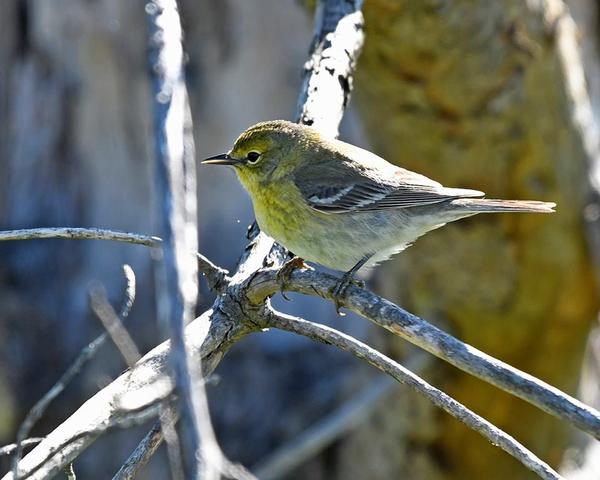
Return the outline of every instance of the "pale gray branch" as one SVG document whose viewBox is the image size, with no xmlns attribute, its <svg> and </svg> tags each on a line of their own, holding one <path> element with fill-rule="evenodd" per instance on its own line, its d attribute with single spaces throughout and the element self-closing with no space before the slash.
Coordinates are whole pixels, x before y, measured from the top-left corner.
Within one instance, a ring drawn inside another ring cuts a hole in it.
<svg viewBox="0 0 600 480">
<path fill-rule="evenodd" d="M 181 22 L 176 0 L 150 0 L 145 7 L 148 21 L 149 63 L 153 97 L 154 127 L 155 182 L 158 201 L 158 229 L 163 240 L 161 261 L 156 266 L 157 317 L 162 326 L 168 325 L 171 343 L 170 350 L 176 407 L 182 420 L 176 424 L 183 469 L 183 478 L 212 480 L 219 478 L 223 455 L 216 441 L 210 420 L 207 398 L 200 375 L 201 367 L 199 363 L 194 364 L 185 343 L 184 328 L 193 318 L 197 301 L 198 289 L 197 281 L 198 265 L 189 259 L 189 252 L 197 250 L 197 222 L 196 167 L 190 108 L 185 80 Z"/>
<path fill-rule="evenodd" d="M 408 386 L 425 397 L 434 404 L 482 435 L 494 445 L 500 447 L 542 478 L 548 480 L 557 480 L 562 478 L 558 473 L 513 438 L 480 416 L 468 409 L 448 395 L 429 384 L 409 370 L 376 350 L 350 336 L 331 328 L 291 316 L 272 311 L 268 317 L 268 325 L 277 328 L 303 335 L 317 341 L 335 346 L 349 352 L 391 376 L 399 382 Z"/>
<path fill-rule="evenodd" d="M 315 28 L 310 57 L 304 67 L 303 81 L 296 111 L 296 122 L 315 127 L 324 135 L 332 138 L 337 137 L 340 122 L 351 95 L 354 69 L 364 41 L 362 7 L 362 0 L 352 0 L 348 1 L 318 1 L 315 17 Z"/>
<path fill-rule="evenodd" d="M 90 302 L 92 309 L 104 327 L 114 344 L 116 346 L 128 367 L 132 367 L 141 357 L 138 349 L 133 340 L 125 328 L 121 320 L 106 298 L 104 290 L 99 287 L 94 289 L 90 293 Z"/>
<path fill-rule="evenodd" d="M 10 241 L 44 239 L 94 240 L 115 241 L 125 243 L 141 245 L 148 247 L 160 247 L 163 241 L 160 237 L 113 230 L 92 228 L 56 227 L 50 228 L 37 228 L 0 231 L 0 241 Z M 220 268 L 203 255 L 197 252 L 191 252 L 190 255 L 194 255 L 197 261 L 199 272 L 206 277 L 210 287 L 220 292 L 227 286 L 229 279 L 227 270 Z"/>
<path fill-rule="evenodd" d="M 528 402 L 546 412 L 566 421 L 600 439 L 600 412 L 586 405 L 556 388 L 536 378 L 482 352 L 434 326 L 426 321 L 365 289 L 353 285 L 346 290 L 344 298 L 340 299 L 342 305 L 455 366 Z M 317 295 L 333 301 L 332 291 L 339 280 L 334 276 L 314 271 L 304 270 L 296 270 L 286 284 L 286 290 L 312 295 Z M 253 277 L 245 294 L 252 304 L 261 304 L 265 298 L 280 290 L 280 286 L 276 269 L 264 269 Z"/>
<path fill-rule="evenodd" d="M 0 456 L 9 455 L 13 453 L 18 449 L 19 445 L 16 443 L 0 447 Z M 43 437 L 33 437 L 24 440 L 19 444 L 24 448 L 33 446 L 39 444 L 43 439 Z"/>
<path fill-rule="evenodd" d="M 28 240 L 39 239 L 59 239 L 82 240 L 108 240 L 142 245 L 151 247 L 155 247 L 161 245 L 161 239 L 154 236 L 104 229 L 92 228 L 54 227 L 52 228 L 39 228 L 12 230 L 4 231 L 0 232 L 0 241 Z"/>
<path fill-rule="evenodd" d="M 172 385 L 168 372 L 169 342 L 164 342 L 149 352 L 129 371 L 125 373 L 85 402 L 80 408 L 51 433 L 19 462 L 20 478 L 41 479 L 50 478 L 60 472 L 62 468 L 76 458 L 106 430 L 123 425 L 128 427 L 134 418 L 136 423 L 156 414 L 156 408 L 149 407 L 165 401 L 171 397 Z M 195 361 L 202 359 L 203 374 L 207 375 L 214 369 L 227 349 L 246 334 L 257 329 L 253 323 L 244 324 L 225 315 L 221 312 L 209 310 L 186 327 L 186 344 Z M 4 476 L 3 480 L 13 480 L 12 471 Z M 236 318 L 244 318 L 238 312 Z"/>
</svg>

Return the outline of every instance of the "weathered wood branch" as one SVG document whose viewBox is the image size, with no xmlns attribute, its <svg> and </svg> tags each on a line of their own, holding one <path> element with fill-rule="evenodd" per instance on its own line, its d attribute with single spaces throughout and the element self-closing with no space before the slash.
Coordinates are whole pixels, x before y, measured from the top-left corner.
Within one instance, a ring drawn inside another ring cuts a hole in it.
<svg viewBox="0 0 600 480">
<path fill-rule="evenodd" d="M 540 381 L 483 354 L 374 294 L 358 287 L 350 287 L 341 303 L 379 324 L 403 325 L 411 332 L 408 337 L 421 346 L 428 345 L 426 349 L 437 353 L 428 343 L 430 337 L 444 340 L 445 349 L 443 357 L 448 360 L 462 357 L 461 353 L 468 352 L 470 356 L 461 367 L 467 370 L 478 370 L 470 361 L 487 363 L 486 369 L 514 383 L 507 390 L 520 396 L 532 392 L 541 392 L 541 400 L 534 394 L 528 400 L 542 408 L 546 397 L 553 397 L 555 413 L 561 418 L 570 419 L 571 412 L 590 414 L 591 424 L 583 417 L 584 430 L 594 432 L 597 412 Z M 190 324 L 186 332 L 187 341 L 195 355 L 201 355 L 208 363 L 208 371 L 212 370 L 230 345 L 247 333 L 270 325 L 264 321 L 271 315 L 261 300 L 274 293 L 280 289 L 276 268 L 261 268 L 250 276 L 242 275 L 215 301 L 215 308 Z M 86 414 L 81 412 L 90 411 L 90 402 L 97 407 L 103 400 L 109 405 L 122 396 L 129 398 L 136 395 L 136 390 L 144 389 L 142 395 L 149 403 L 166 398 L 170 393 L 171 384 L 167 382 L 157 389 L 151 386 L 159 384 L 164 373 L 168 344 L 164 343 L 145 356 L 132 371 L 126 374 L 128 381 L 122 385 L 122 391 L 99 392 L 100 400 L 91 399 L 60 428 L 62 432 L 49 451 L 64 443 L 65 439 L 82 434 L 78 427 Z M 320 272 L 300 270 L 293 272 L 285 289 L 329 298 L 336 281 L 335 277 Z M 100 434 L 96 425 L 87 438 L 77 439 L 88 441 L 69 445 L 61 452 L 60 458 L 69 461 L 55 465 L 57 471 L 74 458 Z M 107 426 L 118 424 L 121 417 L 125 418 L 127 414 L 117 408 L 107 414 Z M 251 249 L 256 255 L 249 255 L 245 262 L 259 260 L 262 252 Z M 210 321 L 210 330 L 206 331 L 204 323 Z M 37 472 L 45 472 L 51 461 Z M 35 449 L 23 461 L 34 455 Z M 50 435 L 45 443 L 52 443 Z M 160 396 L 152 397 L 157 392 L 162 392 Z M 69 456 L 67 449 L 73 450 Z M 40 457 L 46 459 L 47 453 Z"/>
<path fill-rule="evenodd" d="M 159 237 L 134 233 L 95 228 L 55 227 L 50 228 L 35 228 L 29 229 L 9 230 L 0 232 L 0 241 L 32 240 L 37 239 L 62 239 L 85 240 L 108 240 L 154 247 L 160 246 L 161 240 Z"/>
<path fill-rule="evenodd" d="M 171 475 L 186 478 L 205 478 L 209 480 L 218 478 L 222 455 L 214 437 L 204 390 L 198 377 L 199 366 L 193 364 L 185 343 L 184 328 L 193 318 L 198 292 L 196 262 L 189 262 L 188 252 L 197 250 L 197 227 L 196 170 L 190 108 L 184 74 L 183 34 L 176 0 L 151 0 L 145 7 L 148 22 L 149 60 L 152 94 L 156 194 L 158 207 L 157 226 L 163 241 L 156 263 L 157 316 L 160 326 L 168 328 L 171 343 L 170 354 L 176 408 L 182 420 L 176 426 L 182 471 Z"/>
<path fill-rule="evenodd" d="M 353 285 L 347 289 L 345 297 L 339 300 L 342 305 L 451 364 L 526 401 L 546 412 L 568 422 L 600 439 L 600 412 L 538 379 L 482 352 L 452 336 L 413 314 L 404 310 L 391 302 L 367 290 Z M 286 290 L 312 295 L 317 295 L 333 301 L 332 293 L 337 281 L 336 277 L 323 273 L 307 270 L 294 271 L 286 285 Z M 261 304 L 264 299 L 281 289 L 276 270 L 263 269 L 253 277 L 245 293 L 252 304 Z"/>
<path fill-rule="evenodd" d="M 16 443 L 0 447 L 0 456 L 9 455 L 14 454 L 20 446 Z M 30 447 L 39 444 L 43 439 L 43 437 L 33 437 L 23 440 L 20 444 L 22 448 Z"/>
<path fill-rule="evenodd" d="M 563 478 L 549 466 L 513 438 L 451 397 L 426 382 L 411 371 L 374 349 L 350 336 L 329 327 L 311 322 L 292 316 L 279 313 L 272 310 L 267 317 L 267 325 L 299 334 L 320 342 L 335 346 L 349 352 L 389 375 L 399 382 L 408 386 L 425 397 L 435 405 L 448 413 L 490 441 L 493 445 L 498 446 L 511 455 L 541 478 L 549 480 L 555 480 Z"/>
<path fill-rule="evenodd" d="M 352 89 L 353 74 L 364 39 L 363 32 L 362 0 L 350 1 L 322 1 L 318 3 L 315 18 L 315 30 L 311 48 L 311 55 L 304 67 L 303 80 L 296 111 L 296 122 L 316 127 L 324 136 L 337 137 L 339 125 L 349 100 Z"/>
<path fill-rule="evenodd" d="M 170 398 L 173 386 L 169 374 L 169 342 L 164 342 L 152 350 L 139 361 L 134 368 L 122 375 L 87 401 L 72 415 L 49 435 L 34 449 L 19 462 L 20 478 L 43 479 L 58 474 L 62 468 L 76 458 L 107 429 L 129 422 L 131 412 L 143 409 Z M 218 311 L 210 310 L 186 326 L 186 344 L 194 361 L 202 360 L 203 372 L 205 376 L 214 369 L 228 348 L 245 335 L 256 328 L 231 318 Z M 148 417 L 157 414 L 155 409 L 148 412 Z M 2 478 L 13 479 L 12 472 Z"/>
<path fill-rule="evenodd" d="M 121 231 L 94 228 L 53 227 L 51 228 L 37 228 L 0 231 L 0 241 L 10 241 L 44 239 L 98 240 L 105 240 L 159 248 L 163 241 L 160 237 Z M 221 292 L 229 282 L 228 272 L 213 263 L 199 252 L 190 252 L 190 257 L 188 261 L 193 261 L 196 256 L 198 270 L 206 279 L 212 289 Z"/>
<path fill-rule="evenodd" d="M 158 420 L 134 450 L 129 457 L 114 476 L 112 480 L 129 480 L 133 479 L 140 469 L 144 467 L 151 458 L 162 443 L 164 438 L 161 429 L 161 422 Z"/>
</svg>

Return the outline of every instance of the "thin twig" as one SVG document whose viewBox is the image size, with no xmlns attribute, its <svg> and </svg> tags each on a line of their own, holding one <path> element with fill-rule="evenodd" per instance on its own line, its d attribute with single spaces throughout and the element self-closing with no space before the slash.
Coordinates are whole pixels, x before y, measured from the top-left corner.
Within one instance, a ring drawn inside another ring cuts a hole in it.
<svg viewBox="0 0 600 480">
<path fill-rule="evenodd" d="M 97 287 L 90 292 L 90 301 L 91 307 L 109 335 L 125 361 L 128 367 L 133 367 L 136 362 L 141 358 L 141 356 L 137 347 L 118 316 L 108 301 L 103 288 Z"/>
<path fill-rule="evenodd" d="M 18 463 L 22 454 L 22 448 L 23 442 L 35 424 L 47 409 L 49 405 L 66 387 L 81 370 L 81 369 L 95 354 L 98 350 L 105 342 L 107 337 L 106 332 L 98 337 L 84 348 L 82 350 L 75 360 L 52 387 L 29 411 L 21 424 L 17 433 L 16 444 L 16 451 L 11 463 L 11 469 L 15 478 L 18 478 Z M 125 264 L 123 270 L 126 282 L 125 297 L 121 308 L 120 315 L 123 320 L 128 316 L 135 299 L 136 285 L 134 272 L 129 265 Z M 0 235 L 5 232 L 0 232 Z"/>
<path fill-rule="evenodd" d="M 74 458 L 70 462 L 64 461 L 59 465 L 54 465 L 50 473 L 46 468 L 49 461 L 65 449 L 72 448 L 80 448 L 82 442 L 87 442 L 91 439 L 96 439 L 100 434 L 108 432 L 118 428 L 126 428 L 146 422 L 150 417 L 155 415 L 159 407 L 158 402 L 163 399 L 154 399 L 137 410 L 121 410 L 120 414 L 104 423 L 91 428 L 82 429 L 80 424 L 78 429 L 72 429 L 70 435 L 62 436 L 60 442 L 43 452 L 43 458 L 33 466 L 26 468 L 24 473 L 19 476 L 19 480 L 27 480 L 33 477 L 35 479 L 42 479 L 51 478 L 64 469 Z M 13 472 L 9 472 L 2 479 L 14 480 Z M 49 436 L 44 438 L 42 442 L 56 433 L 56 429 Z M 20 469 L 22 463 L 27 459 L 23 459 L 19 465 Z"/>
<path fill-rule="evenodd" d="M 132 480 L 146 464 L 162 443 L 163 437 L 161 430 L 161 422 L 157 421 L 121 467 L 118 472 L 114 475 L 112 480 Z"/>
<path fill-rule="evenodd" d="M 489 440 L 492 444 L 501 448 L 543 479 L 552 480 L 562 479 L 558 473 L 513 438 L 448 395 L 429 384 L 409 370 L 376 350 L 350 336 L 329 327 L 321 325 L 295 317 L 272 311 L 268 318 L 268 326 L 296 333 L 320 342 L 335 346 L 349 352 L 391 376 L 399 382 L 408 386 L 457 419 Z"/>
<path fill-rule="evenodd" d="M 108 240 L 136 244 L 153 247 L 160 245 L 161 239 L 157 237 L 133 233 L 112 230 L 93 228 L 83 228 L 58 227 L 54 228 L 40 228 L 13 230 L 4 231 L 0 232 L 0 241 L 28 240 L 39 239 L 60 239 L 83 240 Z"/>
<path fill-rule="evenodd" d="M 136 420 L 146 420 L 152 415 L 157 415 L 158 407 L 149 409 L 149 405 L 159 404 L 170 397 L 172 385 L 168 373 L 169 342 L 163 342 L 145 355 L 131 370 L 123 374 L 89 399 L 19 462 L 19 470 L 23 472 L 23 477 L 38 480 L 49 478 L 59 473 L 64 466 L 75 459 L 103 433 L 114 426 L 128 426 L 132 418 Z M 228 349 L 248 333 L 259 330 L 255 322 L 241 322 L 242 316 L 230 317 L 220 310 L 209 310 L 186 327 L 186 341 L 195 358 L 201 358 L 204 376 L 210 374 Z M 14 480 L 14 475 L 10 472 L 4 476 L 2 480 Z M 141 410 L 143 415 L 133 414 Z"/>
<path fill-rule="evenodd" d="M 10 455 L 16 451 L 19 445 L 15 443 L 0 447 L 0 456 Z M 30 447 L 36 445 L 42 441 L 45 437 L 34 437 L 23 440 L 20 445 L 24 448 Z"/>
<path fill-rule="evenodd" d="M 107 300 L 103 289 L 97 288 L 90 293 L 91 307 L 101 322 L 129 368 L 133 368 L 141 356 L 136 345 Z M 177 416 L 170 407 L 168 409 L 160 413 L 158 422 L 159 432 L 162 431 L 157 439 L 153 428 L 150 433 L 148 447 L 154 452 L 165 437 L 167 441 L 169 459 L 173 478 L 183 478 L 184 476 L 179 454 L 180 446 L 174 427 L 174 420 Z M 148 462 L 143 456 L 138 458 L 139 461 Z"/>
<path fill-rule="evenodd" d="M 55 227 L 51 228 L 37 228 L 0 231 L 0 241 L 10 241 L 44 239 L 94 240 L 114 241 L 151 247 L 160 247 L 163 241 L 160 237 L 120 231 L 94 228 Z M 228 271 L 216 265 L 197 251 L 189 254 L 195 255 L 200 273 L 205 276 L 211 288 L 220 293 L 226 287 L 229 281 Z"/>
<path fill-rule="evenodd" d="M 93 310 L 120 353 L 129 368 L 133 368 L 135 363 L 139 360 L 141 356 L 135 343 L 112 308 L 106 297 L 104 289 L 97 287 L 90 292 L 90 302 Z M 169 408 L 159 414 L 159 419 L 156 424 L 158 428 L 158 435 L 155 431 L 155 427 L 149 432 L 146 447 L 153 453 L 162 442 L 165 437 L 169 448 L 169 459 L 171 466 L 171 470 L 173 478 L 183 478 L 183 472 L 179 455 L 179 442 L 174 427 L 174 420 L 178 416 Z M 138 470 L 146 463 L 150 457 L 145 458 L 136 448 L 135 455 L 135 460 L 139 461 Z M 131 479 L 138 469 L 131 470 L 127 469 L 121 473 Z M 126 462 L 130 468 L 131 463 Z"/>
<path fill-rule="evenodd" d="M 113 476 L 112 480 L 132 480 L 147 463 L 151 458 L 163 441 L 165 429 L 165 424 L 164 420 L 158 420 L 144 437 L 115 475 Z M 225 458 L 221 473 L 226 478 L 241 480 L 257 480 L 255 476 L 241 465 L 231 462 Z M 171 418 L 167 424 L 172 430 L 175 419 Z"/>
</svg>

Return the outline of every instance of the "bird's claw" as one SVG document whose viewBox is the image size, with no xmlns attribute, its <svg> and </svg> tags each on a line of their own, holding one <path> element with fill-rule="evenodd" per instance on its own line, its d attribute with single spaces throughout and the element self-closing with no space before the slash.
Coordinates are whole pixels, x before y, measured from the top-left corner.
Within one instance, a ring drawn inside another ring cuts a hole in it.
<svg viewBox="0 0 600 480">
<path fill-rule="evenodd" d="M 353 272 L 345 272 L 342 276 L 338 281 L 332 290 L 332 294 L 335 306 L 336 312 L 340 316 L 345 316 L 345 314 L 339 310 L 343 305 L 341 304 L 341 300 L 344 295 L 347 288 L 352 284 L 356 285 L 361 288 L 364 288 L 365 282 L 361 280 L 355 279 L 353 276 Z"/>
<path fill-rule="evenodd" d="M 311 267 L 306 264 L 302 258 L 295 256 L 289 260 L 281 267 L 277 273 L 277 280 L 280 285 L 281 293 L 282 297 L 286 300 L 290 301 L 291 299 L 285 295 L 285 290 L 286 286 L 289 281 L 292 274 L 296 269 L 311 269 Z"/>
</svg>

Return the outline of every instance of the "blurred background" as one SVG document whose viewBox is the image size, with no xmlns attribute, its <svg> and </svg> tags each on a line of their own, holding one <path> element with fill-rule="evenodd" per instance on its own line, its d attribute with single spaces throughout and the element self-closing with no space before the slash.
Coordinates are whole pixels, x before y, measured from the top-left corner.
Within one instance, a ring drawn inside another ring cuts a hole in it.
<svg viewBox="0 0 600 480">
<path fill-rule="evenodd" d="M 597 332 L 600 212 L 595 193 L 599 153 L 596 121 L 600 116 L 599 1 L 568 0 L 572 23 L 561 0 L 527 1 L 519 0 L 365 0 L 366 42 L 358 65 L 353 98 L 341 130 L 341 138 L 369 149 L 389 160 L 453 186 L 484 190 L 492 197 L 557 201 L 556 215 L 498 215 L 465 220 L 436 231 L 372 273 L 368 281 L 372 289 L 447 330 L 464 341 L 598 407 L 600 342 Z M 144 3 L 138 0 L 1 0 L 0 5 L 0 229 L 57 226 L 101 227 L 153 234 L 151 123 Z M 534 477 L 516 461 L 434 407 L 343 352 L 288 334 L 272 331 L 245 338 L 225 357 L 208 389 L 213 420 L 222 448 L 232 460 L 266 471 L 264 478 L 313 479 L 528 479 Z M 88 293 L 93 282 L 102 282 L 115 305 L 122 300 L 124 285 L 121 264 L 130 263 L 138 277 L 137 300 L 127 326 L 142 352 L 162 341 L 155 325 L 152 269 L 148 248 L 102 242 L 46 240 L 0 244 L 0 444 L 11 443 L 27 410 L 45 393 L 83 346 L 103 330 L 88 310 Z M 292 118 L 312 33 L 312 7 L 298 0 L 180 0 L 188 58 L 187 73 L 198 159 L 227 150 L 240 132 L 258 120 Z M 557 420 L 429 356 L 419 356 L 401 340 L 355 316 L 337 317 L 331 303 L 292 295 L 292 302 L 274 299 L 280 309 L 340 328 L 416 369 L 418 373 L 500 427 L 573 479 L 600 479 L 600 446 Z M 250 202 L 230 170 L 198 168 L 199 250 L 221 266 L 232 270 L 245 242 L 246 227 L 254 220 Z M 48 411 L 33 433 L 45 434 L 125 368 L 113 346 L 107 346 Z M 74 463 L 80 478 L 110 478 L 150 426 L 107 434 Z M 278 476 L 271 476 L 271 454 L 308 431 L 311 448 Z M 168 465 L 162 450 L 143 471 L 145 479 L 168 479 Z M 199 312 L 211 305 L 213 295 L 203 286 Z M 333 418 L 338 428 L 333 434 L 325 428 Z"/>
</svg>

